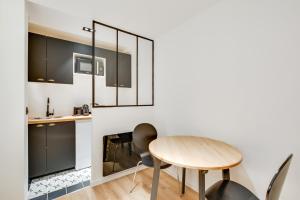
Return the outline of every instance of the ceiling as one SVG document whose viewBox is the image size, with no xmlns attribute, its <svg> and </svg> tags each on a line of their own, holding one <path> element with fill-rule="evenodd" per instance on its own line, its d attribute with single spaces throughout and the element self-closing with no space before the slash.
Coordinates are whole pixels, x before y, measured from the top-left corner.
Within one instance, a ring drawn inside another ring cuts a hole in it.
<svg viewBox="0 0 300 200">
<path fill-rule="evenodd" d="M 196 14 L 217 0 L 84 0 L 80 1 L 68 0 L 30 0 L 31 2 L 57 10 L 73 16 L 82 17 L 90 19 L 94 19 L 138 34 L 154 38 L 170 30 Z"/>
</svg>

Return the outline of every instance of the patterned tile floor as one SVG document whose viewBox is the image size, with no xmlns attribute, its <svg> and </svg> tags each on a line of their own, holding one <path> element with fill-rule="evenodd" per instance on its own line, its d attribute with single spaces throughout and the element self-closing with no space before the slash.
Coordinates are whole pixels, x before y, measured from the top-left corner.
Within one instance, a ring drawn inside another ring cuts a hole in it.
<svg viewBox="0 0 300 200">
<path fill-rule="evenodd" d="M 86 168 L 81 170 L 75 171 L 77 170 L 71 170 L 65 171 L 55 174 L 43 177 L 37 179 L 33 179 L 30 185 L 29 192 L 29 197 L 27 198 L 34 200 L 49 200 L 54 199 L 65 194 L 69 193 L 87 186 L 90 185 L 91 170 L 90 168 Z"/>
</svg>

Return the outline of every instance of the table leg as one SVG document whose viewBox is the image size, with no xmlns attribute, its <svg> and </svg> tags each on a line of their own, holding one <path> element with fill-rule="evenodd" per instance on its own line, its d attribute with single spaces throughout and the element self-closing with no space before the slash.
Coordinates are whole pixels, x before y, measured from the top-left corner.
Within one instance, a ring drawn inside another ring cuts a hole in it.
<svg viewBox="0 0 300 200">
<path fill-rule="evenodd" d="M 157 198 L 157 194 L 159 182 L 160 171 L 161 161 L 158 159 L 154 157 L 153 156 L 154 166 L 154 170 L 152 184 L 151 194 L 151 198 L 149 199 L 154 200 L 158 199 Z"/>
<path fill-rule="evenodd" d="M 186 172 L 186 168 L 182 168 L 182 186 L 181 184 L 182 188 L 181 194 L 183 195 L 185 192 L 185 184 Z"/>
<path fill-rule="evenodd" d="M 207 170 L 199 170 L 199 200 L 205 200 L 205 175 L 207 172 Z"/>
<path fill-rule="evenodd" d="M 230 178 L 230 170 L 228 169 L 223 169 L 222 172 L 223 180 L 228 180 L 229 182 Z"/>
</svg>

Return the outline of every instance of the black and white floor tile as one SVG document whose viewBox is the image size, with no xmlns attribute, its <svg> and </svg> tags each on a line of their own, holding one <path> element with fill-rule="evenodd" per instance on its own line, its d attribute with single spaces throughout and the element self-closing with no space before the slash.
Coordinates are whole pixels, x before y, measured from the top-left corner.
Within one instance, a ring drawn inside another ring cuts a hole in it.
<svg viewBox="0 0 300 200">
<path fill-rule="evenodd" d="M 36 200 L 51 200 L 63 195 L 77 190 L 90 185 L 91 172 L 91 168 L 84 168 L 86 169 L 78 170 L 79 171 L 74 170 L 70 170 L 51 175 L 36 179 L 32 180 L 29 190 L 29 199 Z"/>
</svg>

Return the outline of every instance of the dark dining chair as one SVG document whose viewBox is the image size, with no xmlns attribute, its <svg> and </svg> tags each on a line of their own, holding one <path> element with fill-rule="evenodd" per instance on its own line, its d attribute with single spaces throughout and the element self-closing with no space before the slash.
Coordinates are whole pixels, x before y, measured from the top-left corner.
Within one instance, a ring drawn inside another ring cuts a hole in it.
<svg viewBox="0 0 300 200">
<path fill-rule="evenodd" d="M 216 183 L 207 190 L 206 195 L 207 200 L 259 200 L 259 198 L 255 196 L 252 192 L 243 186 L 233 181 L 227 180 L 223 180 Z M 266 196 L 266 200 L 279 200 L 279 197 L 290 165 L 293 155 L 292 153 L 285 161 L 281 166 L 278 171 L 274 176 L 268 188 Z"/>
<path fill-rule="evenodd" d="M 136 186 L 135 181 L 136 175 L 139 168 L 139 166 L 144 165 L 152 168 L 154 167 L 154 163 L 151 155 L 149 151 L 149 144 L 154 140 L 157 138 L 157 132 L 154 126 L 148 123 L 143 123 L 138 125 L 137 125 L 134 130 L 132 136 L 134 148 L 135 152 L 139 155 L 141 159 L 137 164 L 132 182 L 132 187 L 130 191 L 130 193 L 133 191 Z M 166 163 L 162 163 L 160 168 L 163 169 L 170 167 L 171 165 Z"/>
</svg>

